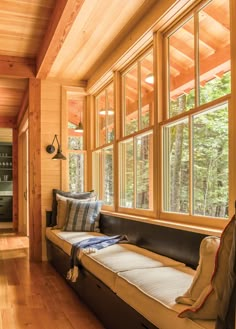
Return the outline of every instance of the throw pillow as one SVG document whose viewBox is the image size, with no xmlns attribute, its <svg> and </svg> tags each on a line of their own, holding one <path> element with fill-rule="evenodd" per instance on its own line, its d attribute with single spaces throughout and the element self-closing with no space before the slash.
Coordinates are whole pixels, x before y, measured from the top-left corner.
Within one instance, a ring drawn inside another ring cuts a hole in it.
<svg viewBox="0 0 236 329">
<path fill-rule="evenodd" d="M 233 217 L 223 231 L 221 237 L 220 241 L 220 245 L 216 254 L 215 265 L 214 271 L 211 279 L 211 283 L 204 289 L 199 297 L 193 305 L 179 314 L 179 317 L 183 318 L 186 317 L 193 319 L 216 320 L 219 309 L 220 303 L 223 297 L 225 284 L 227 281 L 229 275 L 230 265 L 230 261 L 231 249 L 234 248 L 234 244 L 233 240 L 235 235 L 235 215 Z M 228 293 L 231 294 L 230 290 Z"/>
<path fill-rule="evenodd" d="M 101 200 L 93 201 L 71 200 L 67 200 L 67 208 L 66 223 L 64 229 L 66 231 L 92 231 L 99 232 L 99 221 L 100 211 L 103 203 Z"/>
<path fill-rule="evenodd" d="M 61 230 L 64 226 L 66 221 L 67 205 L 67 200 L 74 200 L 71 198 L 67 198 L 62 196 L 58 194 L 56 194 L 57 206 L 57 225 L 53 227 Z"/>
<path fill-rule="evenodd" d="M 72 193 L 74 192 L 67 192 L 57 189 L 53 189 L 52 192 L 52 209 L 51 222 L 52 226 L 55 226 L 57 223 L 57 203 L 56 196 L 57 194 L 66 197 L 76 199 L 85 199 L 93 197 L 96 197 L 94 193 L 94 191 L 86 192 Z"/>
<path fill-rule="evenodd" d="M 196 270 L 196 272 L 191 285 L 187 291 L 183 295 L 176 298 L 176 302 L 189 305 L 193 305 L 196 301 L 202 292 L 210 283 L 213 272 L 215 265 L 215 259 L 216 253 L 219 247 L 220 241 L 219 237 L 212 236 L 208 236 L 201 241 L 199 252 L 199 264 Z"/>
</svg>

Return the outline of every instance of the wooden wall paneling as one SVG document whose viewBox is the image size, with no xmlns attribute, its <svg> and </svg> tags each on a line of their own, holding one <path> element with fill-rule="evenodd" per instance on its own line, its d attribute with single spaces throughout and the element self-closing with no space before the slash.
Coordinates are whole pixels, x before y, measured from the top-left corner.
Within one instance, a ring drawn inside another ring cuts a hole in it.
<svg viewBox="0 0 236 329">
<path fill-rule="evenodd" d="M 69 89 L 62 86 L 61 91 L 61 129 L 60 133 L 61 137 L 60 143 L 61 141 L 62 152 L 64 156 L 66 156 L 67 160 L 65 160 L 61 161 L 61 186 L 62 190 L 67 191 L 68 189 L 69 184 L 68 179 L 68 154 L 67 149 L 68 131 L 67 127 L 68 123 L 68 97 Z"/>
<path fill-rule="evenodd" d="M 41 201 L 41 145 L 40 122 L 41 118 L 40 114 L 41 108 L 41 85 L 40 80 L 36 79 L 30 79 L 29 82 L 29 229 L 30 243 L 29 248 L 31 261 L 42 261 L 42 224 Z"/>
<path fill-rule="evenodd" d="M 42 186 L 41 193 L 41 201 L 42 223 L 42 259 L 47 260 L 46 251 L 45 233 L 46 225 L 46 210 L 51 210 L 52 200 L 52 188 L 62 189 L 61 172 L 61 161 L 53 160 L 51 159 L 55 153 L 51 154 L 47 153 L 46 150 L 47 145 L 51 144 L 55 134 L 57 134 L 60 142 L 61 138 L 61 132 L 60 128 L 61 124 L 61 84 L 55 81 L 43 80 L 41 82 L 41 155 L 41 182 Z M 56 142 L 54 145 L 57 148 Z"/>
<path fill-rule="evenodd" d="M 13 132 L 12 144 L 13 146 L 13 191 L 13 208 L 12 212 L 13 216 L 13 229 L 17 230 L 18 228 L 18 129 L 14 127 Z"/>
</svg>

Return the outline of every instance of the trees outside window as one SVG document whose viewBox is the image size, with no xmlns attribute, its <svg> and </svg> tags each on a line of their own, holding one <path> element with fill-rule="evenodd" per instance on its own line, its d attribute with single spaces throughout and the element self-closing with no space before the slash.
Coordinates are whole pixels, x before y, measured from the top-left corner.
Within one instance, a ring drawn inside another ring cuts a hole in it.
<svg viewBox="0 0 236 329">
<path fill-rule="evenodd" d="M 152 130 L 150 132 L 140 135 L 138 135 L 130 139 L 124 141 L 119 144 L 120 173 L 120 207 L 131 208 L 153 210 L 153 162 L 152 158 L 153 138 Z"/>
<path fill-rule="evenodd" d="M 77 92 L 73 93 L 71 92 L 69 96 L 68 103 L 68 131 L 67 129 L 68 143 L 67 147 L 68 151 L 68 167 L 69 179 L 68 183 L 70 192 L 80 192 L 84 191 L 85 187 L 85 168 L 86 152 L 84 149 L 84 130 L 79 131 L 76 129 L 81 122 L 84 129 L 85 127 L 84 116 L 85 110 L 86 96 Z"/>
<path fill-rule="evenodd" d="M 154 83 L 153 60 L 153 50 L 150 49 L 137 59 L 122 75 L 122 132 L 123 140 L 119 142 L 119 206 L 126 208 L 144 210 L 153 210 L 153 141 L 154 103 Z"/>
<path fill-rule="evenodd" d="M 110 147 L 103 148 L 97 151 L 93 152 L 93 188 L 96 192 L 99 198 L 103 200 L 105 205 L 109 206 L 113 205 L 114 190 L 113 163 L 113 146 L 108 146 Z"/>
<path fill-rule="evenodd" d="M 99 198 L 103 200 L 105 206 L 113 206 L 114 182 L 113 157 L 113 144 L 115 135 L 114 130 L 115 121 L 114 102 L 114 90 L 113 83 L 111 83 L 103 89 L 95 98 L 95 118 L 96 116 L 95 124 L 96 130 L 95 134 L 96 138 L 95 142 L 96 146 L 96 150 L 93 152 L 93 156 L 92 160 L 93 164 L 93 187 L 98 195 Z"/>
<path fill-rule="evenodd" d="M 153 125 L 154 87 L 153 59 L 153 51 L 151 50 L 141 57 L 129 68 L 123 73 L 122 78 L 122 103 L 123 125 L 123 136 L 127 136 L 131 134 Z"/>
<path fill-rule="evenodd" d="M 228 217 L 229 186 L 228 135 L 228 96 L 231 92 L 230 49 L 229 4 L 228 0 L 214 0 L 197 7 L 187 19 L 171 31 L 166 37 L 168 48 L 168 106 L 166 110 L 166 120 L 162 122 L 163 128 L 163 211 L 201 216 L 218 217 Z"/>
<path fill-rule="evenodd" d="M 93 187 L 108 208 L 116 211 L 166 220 L 176 220 L 200 225 L 204 224 L 222 227 L 223 220 L 229 216 L 229 201 L 235 190 L 229 186 L 229 166 L 234 167 L 234 157 L 229 146 L 229 133 L 234 125 L 228 121 L 232 113 L 231 86 L 230 23 L 229 0 L 210 0 L 208 1 L 198 1 L 172 23 L 170 28 L 154 34 L 155 48 L 151 45 L 135 56 L 132 52 L 132 60 L 120 71 L 116 71 L 113 76 L 114 82 L 104 85 L 94 97 L 94 143 L 92 151 L 93 155 Z"/>
</svg>

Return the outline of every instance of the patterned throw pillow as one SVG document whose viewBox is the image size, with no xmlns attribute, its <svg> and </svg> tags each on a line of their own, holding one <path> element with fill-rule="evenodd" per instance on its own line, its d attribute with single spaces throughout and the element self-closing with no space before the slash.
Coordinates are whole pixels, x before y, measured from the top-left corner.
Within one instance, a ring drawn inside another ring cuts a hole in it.
<svg viewBox="0 0 236 329">
<path fill-rule="evenodd" d="M 87 199 L 95 196 L 94 191 L 86 192 L 79 192 L 77 193 L 67 192 L 57 189 L 53 189 L 52 192 L 52 211 L 51 222 L 52 226 L 53 226 L 57 225 L 57 202 L 56 195 L 60 195 L 68 198 L 79 199 Z"/>
<path fill-rule="evenodd" d="M 100 213 L 103 201 L 99 200 L 95 201 L 70 200 L 69 200 L 67 202 L 67 208 L 66 223 L 63 231 L 82 231 L 87 232 L 92 231 L 99 232 L 99 221 Z"/>
</svg>

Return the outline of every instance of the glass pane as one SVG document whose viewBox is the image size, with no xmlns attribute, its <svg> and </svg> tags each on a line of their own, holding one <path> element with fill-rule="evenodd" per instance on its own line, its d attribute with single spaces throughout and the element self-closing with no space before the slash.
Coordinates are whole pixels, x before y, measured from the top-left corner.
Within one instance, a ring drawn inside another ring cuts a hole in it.
<svg viewBox="0 0 236 329">
<path fill-rule="evenodd" d="M 82 135 L 80 136 L 68 136 L 68 149 L 71 150 L 82 150 L 83 148 L 83 137 Z"/>
<path fill-rule="evenodd" d="M 172 117 L 176 115 L 186 111 L 194 107 L 195 103 L 194 96 L 195 98 L 195 94 L 194 87 L 195 89 L 194 77 L 195 79 L 194 66 L 194 19 L 192 18 L 183 25 L 169 37 L 169 116 Z"/>
<path fill-rule="evenodd" d="M 134 176 L 133 155 L 133 140 L 127 140 L 129 141 L 121 142 L 120 145 L 119 149 L 120 169 L 120 206 L 122 207 L 133 208 L 134 206 Z"/>
<path fill-rule="evenodd" d="M 114 100 L 114 95 L 113 84 L 111 84 L 107 89 L 107 105 L 106 109 L 107 127 L 107 131 L 106 142 L 109 143 L 113 141 L 114 139 Z"/>
<path fill-rule="evenodd" d="M 69 96 L 73 98 L 68 100 L 68 149 L 71 150 L 83 150 L 84 145 L 83 144 L 83 131 L 77 131 L 76 129 L 80 123 L 83 127 L 83 115 L 85 107 L 85 96 L 83 95 L 78 95 L 78 93 L 76 93 L 71 96 Z"/>
<path fill-rule="evenodd" d="M 200 104 L 204 104 L 218 98 L 231 92 L 230 89 L 231 80 L 230 67 L 230 29 L 229 6 L 228 0 L 213 0 L 199 12 L 199 55 L 200 77 Z"/>
<path fill-rule="evenodd" d="M 154 85 L 153 64 L 153 53 L 149 53 L 144 59 L 143 58 L 140 64 L 141 66 L 141 102 L 140 106 L 141 110 L 141 121 L 140 119 L 141 125 L 141 129 L 145 128 L 153 124 L 153 120 L 154 98 Z"/>
<path fill-rule="evenodd" d="M 82 154 L 77 154 L 69 153 L 69 190 L 72 192 L 82 192 L 84 189 L 84 155 Z"/>
<path fill-rule="evenodd" d="M 225 104 L 203 114 L 195 115 L 193 123 L 193 140 L 194 146 L 193 150 L 194 188 L 193 192 L 194 198 L 194 214 L 198 215 L 218 217 L 228 217 L 228 133 L 228 106 Z"/>
<path fill-rule="evenodd" d="M 153 135 L 149 134 L 144 136 L 140 136 L 135 139 L 136 143 L 136 208 L 147 209 L 152 209 L 153 207 L 152 197 L 153 193 L 153 164 L 152 157 Z"/>
<path fill-rule="evenodd" d="M 103 197 L 104 203 L 108 205 L 112 205 L 113 203 L 113 147 L 110 147 L 103 150 L 104 172 L 103 170 Z"/>
<path fill-rule="evenodd" d="M 96 145 L 97 147 L 105 144 L 106 140 L 106 92 L 105 90 L 101 93 L 100 93 L 96 99 L 97 120 L 96 124 L 97 128 L 96 130 L 97 132 Z"/>
<path fill-rule="evenodd" d="M 97 152 L 93 152 L 92 157 L 92 186 L 94 191 L 96 192 L 98 199 L 102 199 L 102 197 L 100 192 L 100 188 L 101 184 L 100 181 L 101 165 L 100 167 L 101 159 L 101 151 L 95 151 Z"/>
<path fill-rule="evenodd" d="M 164 189 L 163 193 L 164 197 L 164 210 L 167 211 L 183 213 L 189 213 L 189 135 L 188 120 L 183 120 L 185 121 L 180 121 L 170 126 L 164 127 Z"/>
<path fill-rule="evenodd" d="M 124 127 L 124 135 L 126 136 L 138 130 L 138 76 L 137 65 L 134 67 L 124 75 L 123 80 L 124 99 L 123 103 L 125 107 L 124 110 L 125 115 L 124 120 L 125 118 Z"/>
</svg>

